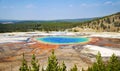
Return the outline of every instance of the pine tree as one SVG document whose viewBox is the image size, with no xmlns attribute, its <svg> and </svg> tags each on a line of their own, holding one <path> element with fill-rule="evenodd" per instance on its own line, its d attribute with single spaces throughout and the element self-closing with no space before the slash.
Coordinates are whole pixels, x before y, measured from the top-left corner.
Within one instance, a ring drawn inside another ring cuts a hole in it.
<svg viewBox="0 0 120 71">
<path fill-rule="evenodd" d="M 29 69 L 27 63 L 27 62 L 24 57 L 24 52 L 23 54 L 22 65 L 19 69 L 19 71 L 29 71 Z"/>
<path fill-rule="evenodd" d="M 31 65 L 32 65 L 31 70 L 32 71 L 39 71 L 39 67 L 38 60 L 37 61 L 34 53 L 32 56 Z"/>
<path fill-rule="evenodd" d="M 107 71 L 120 71 L 120 60 L 119 62 L 118 57 L 114 54 L 110 57 L 110 61 L 109 59 L 107 66 Z"/>
<path fill-rule="evenodd" d="M 97 61 L 96 65 L 93 67 L 97 66 L 98 67 L 98 71 L 105 71 L 105 66 L 102 60 L 102 58 L 100 52 L 98 52 L 97 58 L 96 56 Z"/>
<path fill-rule="evenodd" d="M 45 71 L 43 67 L 42 66 L 42 70 L 40 71 Z"/>
<path fill-rule="evenodd" d="M 49 58 L 48 56 L 48 64 L 46 70 L 47 71 L 58 71 L 59 69 L 58 62 L 56 57 L 54 53 L 54 49 L 52 52 L 52 54 Z"/>
<path fill-rule="evenodd" d="M 97 63 L 94 63 L 90 70 L 91 71 L 98 71 L 98 67 Z"/>
<path fill-rule="evenodd" d="M 111 22 L 109 18 L 107 18 L 106 21 L 109 25 Z"/>
<path fill-rule="evenodd" d="M 100 53 L 99 51 L 96 57 L 97 62 L 96 62 L 91 66 L 93 67 L 89 67 L 88 70 L 89 71 L 105 71 L 105 65 L 102 60 L 102 58 Z"/>
<path fill-rule="evenodd" d="M 78 71 L 77 66 L 75 64 L 74 67 L 69 71 Z"/>
<path fill-rule="evenodd" d="M 88 67 L 87 71 L 92 71 L 92 68 L 90 67 Z"/>
<path fill-rule="evenodd" d="M 83 69 L 82 67 L 82 71 L 86 71 Z"/>
<path fill-rule="evenodd" d="M 63 61 L 61 69 L 61 71 L 68 71 L 66 70 L 66 66 L 64 62 L 65 61 Z"/>
<path fill-rule="evenodd" d="M 62 69 L 60 65 L 58 65 L 58 70 L 56 71 L 62 71 Z"/>
</svg>

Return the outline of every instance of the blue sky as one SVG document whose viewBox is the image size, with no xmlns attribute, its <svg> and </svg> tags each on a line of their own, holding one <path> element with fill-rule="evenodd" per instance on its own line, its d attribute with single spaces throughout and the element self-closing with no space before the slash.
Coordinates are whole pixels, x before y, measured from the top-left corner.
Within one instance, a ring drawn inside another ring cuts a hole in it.
<svg viewBox="0 0 120 71">
<path fill-rule="evenodd" d="M 79 18 L 83 18 L 98 17 L 108 15 L 113 13 L 120 12 L 120 0 L 0 0 L 0 19 L 7 19 L 24 20 L 45 20 L 62 19 L 68 19 Z"/>
</svg>

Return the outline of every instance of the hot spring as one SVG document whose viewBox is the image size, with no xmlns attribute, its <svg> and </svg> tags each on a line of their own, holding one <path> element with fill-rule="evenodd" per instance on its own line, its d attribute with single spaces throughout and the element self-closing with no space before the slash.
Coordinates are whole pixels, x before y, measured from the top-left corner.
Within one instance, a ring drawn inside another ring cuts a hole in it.
<svg viewBox="0 0 120 71">
<path fill-rule="evenodd" d="M 48 36 L 44 37 L 36 38 L 37 40 L 44 43 L 53 44 L 75 44 L 88 42 L 90 39 L 91 38 L 81 37 L 77 37 L 63 36 Z"/>
</svg>

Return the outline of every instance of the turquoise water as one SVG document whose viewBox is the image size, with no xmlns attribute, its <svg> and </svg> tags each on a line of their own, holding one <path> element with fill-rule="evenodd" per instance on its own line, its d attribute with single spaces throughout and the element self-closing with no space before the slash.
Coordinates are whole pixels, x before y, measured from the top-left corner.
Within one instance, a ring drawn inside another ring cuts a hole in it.
<svg viewBox="0 0 120 71">
<path fill-rule="evenodd" d="M 47 43 L 56 44 L 70 44 L 81 43 L 89 41 L 89 38 L 78 37 L 74 37 L 62 36 L 46 36 L 48 37 L 37 38 L 37 40 Z"/>
</svg>

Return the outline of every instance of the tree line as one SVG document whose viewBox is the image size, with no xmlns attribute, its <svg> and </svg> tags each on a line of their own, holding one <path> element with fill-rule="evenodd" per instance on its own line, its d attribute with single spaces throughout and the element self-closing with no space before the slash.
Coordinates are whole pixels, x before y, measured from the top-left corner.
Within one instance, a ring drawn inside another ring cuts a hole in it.
<svg viewBox="0 0 120 71">
<path fill-rule="evenodd" d="M 78 23 L 68 22 L 19 22 L 15 24 L 0 24 L 0 33 L 9 32 L 21 32 L 36 31 L 64 31 L 66 29 L 72 28 L 78 25 Z"/>
<path fill-rule="evenodd" d="M 67 67 L 63 61 L 62 65 L 59 64 L 55 54 L 54 55 L 54 51 L 53 49 L 51 56 L 48 57 L 48 61 L 47 66 L 46 68 L 41 67 L 43 68 L 40 70 L 40 68 L 39 70 L 40 66 L 37 59 L 36 58 L 34 54 L 32 55 L 31 66 L 28 66 L 26 59 L 24 57 L 24 53 L 23 55 L 22 64 L 19 69 L 19 71 L 74 71 L 78 71 L 77 65 L 75 65 L 70 69 L 68 70 L 66 69 Z M 94 65 L 91 66 L 87 68 L 89 69 L 85 70 L 82 68 L 82 70 L 80 71 L 120 71 L 120 61 L 116 55 L 114 54 L 112 55 L 108 61 L 104 63 L 104 61 L 103 61 L 100 53 L 98 52 L 97 56 L 96 57 L 96 62 L 92 64 Z"/>
</svg>

